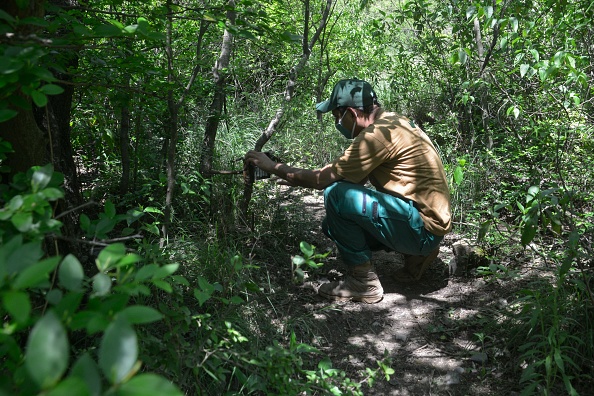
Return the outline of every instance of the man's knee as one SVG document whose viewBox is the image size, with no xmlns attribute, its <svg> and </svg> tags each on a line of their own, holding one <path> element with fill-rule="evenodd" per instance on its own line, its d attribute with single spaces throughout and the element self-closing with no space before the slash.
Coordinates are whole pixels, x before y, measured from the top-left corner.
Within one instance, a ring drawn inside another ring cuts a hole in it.
<svg viewBox="0 0 594 396">
<path fill-rule="evenodd" d="M 338 195 L 338 190 L 341 190 L 340 185 L 345 184 L 342 182 L 336 182 L 332 184 L 325 188 L 324 193 L 324 201 L 326 205 L 329 200 L 335 201 Z"/>
</svg>

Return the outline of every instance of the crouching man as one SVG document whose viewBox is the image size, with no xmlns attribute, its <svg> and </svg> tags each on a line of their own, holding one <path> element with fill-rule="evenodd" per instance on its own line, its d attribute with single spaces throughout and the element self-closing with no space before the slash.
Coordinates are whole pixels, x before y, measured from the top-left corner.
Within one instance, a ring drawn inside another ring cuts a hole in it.
<svg viewBox="0 0 594 396">
<path fill-rule="evenodd" d="M 373 251 L 382 249 L 400 252 L 405 255 L 405 266 L 393 275 L 403 281 L 419 280 L 427 267 L 437 257 L 443 236 L 451 230 L 450 196 L 442 161 L 428 136 L 408 119 L 395 113 L 384 111 L 369 83 L 354 78 L 337 82 L 329 99 L 316 105 L 317 112 L 332 113 L 338 131 L 352 141 L 342 156 L 320 169 L 314 170 L 301 169 L 273 161 L 261 152 L 249 151 L 244 158 L 254 165 L 283 179 L 286 184 L 310 188 L 324 189 L 326 216 L 322 224 L 323 232 L 335 242 L 346 268 L 346 276 L 340 281 L 323 284 L 318 291 L 320 295 L 331 300 L 348 300 L 372 303 L 382 301 L 383 289 L 371 260 Z M 368 180 L 375 189 L 364 187 Z"/>
</svg>

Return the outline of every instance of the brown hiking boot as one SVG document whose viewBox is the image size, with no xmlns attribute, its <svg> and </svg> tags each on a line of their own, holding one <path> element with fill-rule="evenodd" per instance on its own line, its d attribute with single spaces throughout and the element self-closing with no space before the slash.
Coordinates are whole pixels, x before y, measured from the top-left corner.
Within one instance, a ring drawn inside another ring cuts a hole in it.
<svg viewBox="0 0 594 396">
<path fill-rule="evenodd" d="M 404 268 L 397 270 L 394 276 L 394 279 L 400 282 L 411 282 L 420 280 L 425 271 L 428 267 L 437 257 L 439 253 L 439 246 L 426 256 L 405 255 L 404 258 L 405 259 Z"/>
<path fill-rule="evenodd" d="M 361 265 L 354 267 L 350 274 L 346 275 L 343 280 L 326 283 L 320 286 L 318 290 L 318 294 L 327 299 L 338 301 L 349 301 L 364 302 L 369 304 L 376 303 L 382 300 L 383 296 L 383 289 L 378 277 L 372 264 L 369 261 Z"/>
</svg>

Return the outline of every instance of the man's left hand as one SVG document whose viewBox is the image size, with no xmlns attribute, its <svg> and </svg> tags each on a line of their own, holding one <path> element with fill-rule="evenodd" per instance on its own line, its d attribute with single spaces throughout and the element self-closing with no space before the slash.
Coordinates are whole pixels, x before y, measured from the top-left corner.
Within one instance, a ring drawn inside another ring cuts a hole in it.
<svg viewBox="0 0 594 396">
<path fill-rule="evenodd" d="M 245 161 L 250 163 L 266 172 L 271 173 L 274 169 L 276 162 L 269 158 L 265 153 L 252 150 L 246 152 Z"/>
</svg>

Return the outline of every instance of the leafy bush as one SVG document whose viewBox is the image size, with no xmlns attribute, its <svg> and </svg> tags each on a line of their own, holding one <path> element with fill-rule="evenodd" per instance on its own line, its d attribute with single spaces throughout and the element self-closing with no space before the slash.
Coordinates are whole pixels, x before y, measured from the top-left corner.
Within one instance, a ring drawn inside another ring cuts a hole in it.
<svg viewBox="0 0 594 396">
<path fill-rule="evenodd" d="M 153 308 L 133 303 L 135 296 L 150 295 L 156 287 L 166 288 L 171 274 L 177 269 L 177 265 L 136 267 L 142 258 L 128 251 L 123 244 L 110 244 L 100 251 L 95 262 L 97 271 L 93 276 L 87 277 L 79 260 L 74 255 L 44 257 L 45 236 L 59 233 L 61 224 L 54 217 L 51 203 L 64 196 L 60 186 L 63 178 L 49 166 L 32 168 L 27 174 L 17 174 L 12 185 L 3 189 L 2 200 L 6 203 L 0 212 L 0 292 L 2 303 L 0 313 L 5 320 L 0 353 L 3 374 L 0 389 L 9 394 L 35 394 L 41 392 L 52 394 L 138 394 L 181 395 L 179 389 L 164 378 L 150 373 L 140 373 L 139 344 L 135 327 L 161 320 L 163 315 Z"/>
<path fill-rule="evenodd" d="M 176 263 L 168 263 L 166 256 L 142 242 L 143 250 L 152 252 L 144 260 L 122 243 L 109 244 L 100 250 L 95 260 L 92 275 L 88 276 L 78 258 L 70 254 L 64 256 L 45 256 L 44 244 L 59 236 L 61 224 L 55 217 L 52 203 L 64 196 L 60 186 L 64 178 L 49 166 L 32 168 L 27 174 L 18 174 L 10 186 L 3 186 L 2 199 L 4 206 L 0 211 L 0 313 L 5 319 L 0 352 L 1 371 L 0 391 L 7 394 L 98 395 L 181 395 L 180 387 L 187 392 L 199 394 L 283 394 L 312 393 L 361 395 L 361 384 L 348 378 L 343 371 L 332 368 L 331 362 L 311 346 L 297 342 L 294 333 L 285 347 L 282 340 L 269 340 L 263 346 L 255 341 L 240 313 L 240 308 L 248 303 L 237 292 L 247 296 L 260 291 L 256 283 L 243 279 L 242 272 L 252 267 L 244 265 L 240 255 L 212 254 L 216 259 L 206 265 L 227 261 L 228 274 L 213 272 L 214 276 L 227 278 L 225 283 L 211 282 L 202 275 L 209 273 L 192 267 L 183 268 L 188 277 L 173 274 L 181 267 Z M 89 239 L 101 241 L 117 228 L 127 235 L 135 231 L 128 227 L 144 213 L 138 210 L 131 210 L 125 215 L 116 214 L 115 205 L 107 201 L 97 220 L 81 215 L 81 225 Z M 383 361 L 377 370 L 368 370 L 368 381 L 371 385 L 379 373 L 390 375 L 390 368 Z M 127 228 L 117 227 L 118 222 L 127 222 Z"/>
</svg>

